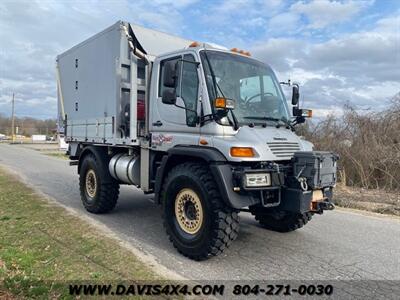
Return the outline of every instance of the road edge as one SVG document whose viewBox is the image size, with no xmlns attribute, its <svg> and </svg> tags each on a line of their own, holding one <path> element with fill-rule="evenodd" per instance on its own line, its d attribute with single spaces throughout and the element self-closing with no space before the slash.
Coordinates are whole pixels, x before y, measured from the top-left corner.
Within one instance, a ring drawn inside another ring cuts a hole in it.
<svg viewBox="0 0 400 300">
<path fill-rule="evenodd" d="M 400 217 L 395 215 L 385 214 L 373 212 L 365 210 L 336 206 L 334 210 L 343 213 L 353 214 L 358 215 L 370 217 L 378 219 L 385 219 L 400 222 Z"/>
</svg>

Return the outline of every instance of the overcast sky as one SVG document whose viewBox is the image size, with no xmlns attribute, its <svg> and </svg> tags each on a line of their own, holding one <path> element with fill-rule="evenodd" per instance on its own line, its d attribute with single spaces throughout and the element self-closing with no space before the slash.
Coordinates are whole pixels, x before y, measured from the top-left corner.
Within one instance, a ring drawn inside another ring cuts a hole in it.
<svg viewBox="0 0 400 300">
<path fill-rule="evenodd" d="M 308 1 L 248 1 L 225 0 L 219 1 L 176 0 L 130 1 L 84 1 L 17 1 L 1 0 L 0 5 L 0 113 L 11 115 L 11 93 L 16 92 L 16 112 L 18 116 L 30 116 L 38 118 L 52 118 L 57 116 L 55 69 L 55 56 L 60 53 L 121 19 L 195 40 L 217 43 L 231 48 L 236 47 L 251 51 L 252 55 L 271 65 L 277 73 L 279 80 L 291 79 L 301 84 L 302 106 L 316 110 L 314 114 L 320 117 L 330 112 L 340 113 L 340 108 L 348 102 L 358 109 L 384 109 L 394 95 L 400 91 L 400 0 L 358 1 L 330 1 L 326 0 Z"/>
</svg>

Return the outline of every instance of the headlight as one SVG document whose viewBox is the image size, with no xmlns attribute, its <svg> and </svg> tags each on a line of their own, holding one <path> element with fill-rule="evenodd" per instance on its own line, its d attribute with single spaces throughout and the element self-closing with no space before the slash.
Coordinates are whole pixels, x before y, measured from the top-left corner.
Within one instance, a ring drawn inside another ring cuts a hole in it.
<svg viewBox="0 0 400 300">
<path fill-rule="evenodd" d="M 271 184 L 271 177 L 270 173 L 248 173 L 246 174 L 245 175 L 245 183 L 246 187 L 250 188 L 253 187 L 259 187 L 270 186 Z"/>
</svg>

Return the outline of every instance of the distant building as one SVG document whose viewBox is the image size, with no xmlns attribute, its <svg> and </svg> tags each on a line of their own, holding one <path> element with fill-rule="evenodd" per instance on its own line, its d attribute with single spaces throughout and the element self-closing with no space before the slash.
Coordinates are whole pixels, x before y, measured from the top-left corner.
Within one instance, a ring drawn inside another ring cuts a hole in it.
<svg viewBox="0 0 400 300">
<path fill-rule="evenodd" d="M 45 142 L 46 140 L 46 135 L 32 135 L 32 142 Z"/>
</svg>

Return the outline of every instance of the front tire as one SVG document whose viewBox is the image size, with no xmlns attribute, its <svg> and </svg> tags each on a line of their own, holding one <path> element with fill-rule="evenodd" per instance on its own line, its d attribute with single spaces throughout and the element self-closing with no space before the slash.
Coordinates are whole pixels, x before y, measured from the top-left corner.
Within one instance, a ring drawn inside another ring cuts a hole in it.
<svg viewBox="0 0 400 300">
<path fill-rule="evenodd" d="M 108 169 L 101 165 L 103 161 L 98 162 L 94 154 L 89 154 L 84 157 L 80 170 L 79 179 L 81 200 L 86 210 L 96 214 L 106 213 L 112 210 L 116 205 L 119 193 L 119 185 L 117 181 L 110 176 Z"/>
<path fill-rule="evenodd" d="M 164 182 L 162 193 L 164 226 L 169 237 L 174 246 L 179 252 L 188 257 L 195 260 L 203 260 L 221 253 L 237 238 L 239 227 L 239 218 L 237 212 L 224 204 L 219 192 L 216 184 L 207 167 L 199 163 L 185 163 L 172 168 Z"/>
<path fill-rule="evenodd" d="M 250 207 L 250 212 L 254 215 L 256 220 L 265 228 L 270 230 L 284 233 L 296 230 L 301 228 L 305 225 L 310 221 L 312 217 L 312 213 L 308 212 L 304 213 L 296 213 L 285 211 L 272 211 L 262 207 Z"/>
</svg>

